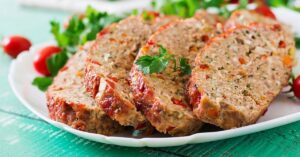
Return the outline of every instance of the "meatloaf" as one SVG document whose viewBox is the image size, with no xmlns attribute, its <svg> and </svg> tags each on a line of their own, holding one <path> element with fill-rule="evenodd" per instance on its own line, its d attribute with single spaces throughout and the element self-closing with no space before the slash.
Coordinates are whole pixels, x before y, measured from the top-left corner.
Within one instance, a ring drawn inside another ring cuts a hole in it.
<svg viewBox="0 0 300 157">
<path fill-rule="evenodd" d="M 134 65 L 131 72 L 131 85 L 134 94 L 134 98 L 138 108 L 142 110 L 143 113 L 150 122 L 159 132 L 167 134 L 179 136 L 180 135 L 187 135 L 196 132 L 201 127 L 202 123 L 194 116 L 185 96 L 185 87 L 187 80 L 188 82 L 189 75 L 182 75 L 180 70 L 174 70 L 174 62 L 170 61 L 166 69 L 160 73 L 144 74 L 139 66 L 135 64 Z M 187 59 L 190 66 L 193 66 L 194 59 L 199 51 L 211 37 L 218 33 L 214 24 L 207 23 L 204 17 L 197 16 L 193 18 L 172 23 L 167 26 L 163 27 L 149 38 L 148 42 L 140 50 L 136 60 L 145 55 L 152 56 L 159 55 L 159 49 L 164 48 L 168 54 L 172 55 L 177 62 L 178 63 L 181 58 Z M 215 15 L 206 14 L 209 16 L 214 17 Z"/>
<path fill-rule="evenodd" d="M 239 26 L 248 26 L 255 23 L 268 24 L 273 24 L 280 25 L 292 38 L 293 36 L 293 32 L 292 32 L 290 27 L 289 26 L 282 23 L 281 23 L 275 19 L 273 19 L 269 17 L 264 16 L 252 10 L 236 10 L 238 11 L 234 11 L 224 25 L 224 29 L 227 30 L 232 29 Z"/>
<path fill-rule="evenodd" d="M 114 120 L 118 121 L 121 125 L 128 126 L 132 126 L 136 129 L 140 129 L 149 128 L 149 123 L 147 123 L 146 119 L 142 114 L 135 106 L 130 89 L 128 76 L 134 60 L 141 45 L 145 43 L 148 38 L 158 27 L 176 19 L 175 17 L 166 17 L 149 11 L 146 15 L 144 12 L 143 16 L 132 16 L 125 19 L 116 24 L 109 27 L 100 32 L 95 42 L 89 51 L 88 57 L 86 61 L 85 76 L 85 81 L 84 81 L 87 92 L 94 98 L 99 106 Z"/>
<path fill-rule="evenodd" d="M 292 55 L 295 50 L 295 44 L 293 39 L 278 24 L 270 25 L 255 24 L 248 27 L 244 26 L 240 26 L 213 39 L 205 46 L 198 55 L 195 61 L 195 68 L 193 69 L 188 88 L 188 91 L 193 109 L 194 114 L 203 122 L 210 123 L 225 129 L 229 129 L 248 125 L 256 122 L 266 111 L 271 102 L 280 92 L 283 87 L 287 85 L 291 74 L 291 70 L 294 63 Z"/>
<path fill-rule="evenodd" d="M 122 130 L 122 127 L 116 122 L 110 119 L 100 107 L 96 103 L 93 99 L 89 97 L 85 91 L 83 84 L 84 68 L 84 61 L 87 56 L 86 50 L 89 46 L 89 44 L 84 47 L 71 58 L 66 65 L 62 68 L 58 74 L 54 79 L 53 83 L 46 92 L 47 100 L 47 106 L 49 111 L 49 115 L 51 119 L 64 123 L 74 128 L 79 130 L 101 134 L 110 135 L 118 132 Z"/>
</svg>

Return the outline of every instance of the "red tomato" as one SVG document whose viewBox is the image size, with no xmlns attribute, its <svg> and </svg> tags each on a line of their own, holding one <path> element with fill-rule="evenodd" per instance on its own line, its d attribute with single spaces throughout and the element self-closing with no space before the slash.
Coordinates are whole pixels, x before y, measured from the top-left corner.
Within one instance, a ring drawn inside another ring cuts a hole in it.
<svg viewBox="0 0 300 157">
<path fill-rule="evenodd" d="M 15 58 L 22 52 L 28 50 L 31 46 L 31 42 L 27 39 L 21 36 L 19 36 L 15 35 L 15 36 L 6 37 L 3 39 L 1 44 L 3 48 L 3 51 L 13 58 Z"/>
<path fill-rule="evenodd" d="M 55 46 L 48 46 L 43 48 L 36 53 L 34 57 L 34 62 L 33 62 L 35 70 L 41 74 L 46 76 L 50 75 L 50 73 L 47 67 L 47 59 L 53 55 L 54 54 L 56 54 L 62 51 L 61 50 L 59 47 Z"/>
<path fill-rule="evenodd" d="M 294 94 L 299 100 L 300 98 L 300 74 L 293 82 L 293 88 L 292 86 Z"/>
<path fill-rule="evenodd" d="M 260 14 L 265 16 L 276 20 L 276 16 L 275 15 L 268 6 L 262 5 L 260 6 L 258 6 L 258 7 L 254 9 L 254 11 Z"/>
</svg>

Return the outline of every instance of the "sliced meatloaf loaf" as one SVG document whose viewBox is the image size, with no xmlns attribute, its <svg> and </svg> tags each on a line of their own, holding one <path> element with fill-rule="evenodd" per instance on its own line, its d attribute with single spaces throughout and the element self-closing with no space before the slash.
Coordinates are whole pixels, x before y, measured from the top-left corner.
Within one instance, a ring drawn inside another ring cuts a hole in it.
<svg viewBox="0 0 300 157">
<path fill-rule="evenodd" d="M 131 86 L 133 90 L 136 103 L 138 108 L 142 110 L 144 114 L 153 126 L 160 132 L 172 135 L 186 135 L 198 131 L 202 124 L 192 113 L 190 106 L 186 100 L 185 93 L 185 85 L 190 75 L 182 75 L 180 70 L 174 70 L 174 62 L 170 61 L 166 69 L 160 73 L 144 74 L 139 66 L 135 64 L 134 65 L 131 72 Z M 194 59 L 199 51 L 209 39 L 217 33 L 215 25 L 208 24 L 204 18 L 198 16 L 193 18 L 172 23 L 167 26 L 162 28 L 149 38 L 148 42 L 140 49 L 139 54 L 136 60 L 143 56 L 156 56 L 160 54 L 161 49 L 165 49 L 168 54 L 173 56 L 179 65 L 179 60 L 183 58 L 187 59 L 189 65 L 193 66 Z M 216 15 L 207 15 L 211 17 Z"/>
<path fill-rule="evenodd" d="M 176 19 L 175 17 L 166 17 L 153 13 L 148 12 L 148 14 L 143 14 L 143 16 L 132 16 L 125 19 L 120 22 L 105 29 L 104 31 L 100 32 L 95 42 L 89 52 L 86 62 L 85 75 L 85 86 L 87 91 L 110 117 L 118 122 L 122 125 L 128 126 L 132 126 L 137 129 L 142 129 L 148 126 L 146 119 L 136 108 L 132 96 L 130 89 L 128 77 L 132 65 L 140 46 L 144 44 L 148 38 L 158 27 Z"/>
<path fill-rule="evenodd" d="M 88 44 L 78 52 L 69 60 L 67 64 L 63 67 L 55 78 L 53 83 L 48 89 L 46 93 L 47 99 L 47 104 L 49 112 L 50 118 L 56 121 L 64 123 L 74 128 L 79 130 L 97 133 L 101 134 L 110 135 L 120 131 L 122 128 L 118 123 L 110 119 L 100 107 L 96 103 L 93 99 L 89 97 L 85 91 L 83 84 L 84 68 L 84 61 L 87 56 L 86 48 L 87 50 Z"/>
<path fill-rule="evenodd" d="M 215 38 L 210 41 L 205 48 L 201 50 L 195 61 L 195 67 L 192 72 L 192 76 L 188 87 L 188 91 L 193 109 L 194 114 L 202 121 L 213 124 L 225 129 L 235 128 L 255 123 L 266 111 L 271 102 L 280 92 L 283 87 L 287 85 L 291 73 L 291 69 L 294 63 L 292 55 L 295 50 L 295 45 L 294 41 L 282 28 L 277 25 L 259 25 L 255 24 L 248 27 L 241 26 Z"/>
</svg>

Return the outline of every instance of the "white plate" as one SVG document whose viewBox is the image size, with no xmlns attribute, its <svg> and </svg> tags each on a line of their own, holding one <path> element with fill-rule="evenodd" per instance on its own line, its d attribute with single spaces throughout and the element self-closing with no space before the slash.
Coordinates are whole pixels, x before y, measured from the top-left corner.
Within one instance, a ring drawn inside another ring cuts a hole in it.
<svg viewBox="0 0 300 157">
<path fill-rule="evenodd" d="M 300 120 L 300 104 L 289 99 L 284 95 L 280 95 L 272 104 L 267 113 L 255 124 L 240 128 L 222 131 L 206 132 L 197 133 L 189 136 L 179 137 L 147 137 L 135 138 L 128 135 L 123 135 L 107 136 L 79 131 L 72 128 L 64 124 L 51 120 L 48 116 L 48 111 L 46 105 L 45 95 L 36 88 L 31 85 L 33 78 L 37 76 L 37 75 L 33 67 L 33 56 L 37 49 L 46 44 L 35 46 L 28 52 L 23 53 L 15 60 L 11 64 L 9 75 L 9 82 L 15 94 L 25 106 L 38 116 L 49 123 L 57 127 L 65 130 L 78 136 L 95 141 L 103 143 L 134 147 L 142 147 L 144 146 L 155 147 L 174 146 L 195 143 L 200 143 L 219 140 L 243 135 L 261 131 L 294 122 Z M 300 26 L 299 25 L 300 15 L 294 12 L 284 9 L 276 9 L 275 12 L 279 19 L 293 26 L 294 29 L 299 33 Z M 300 67 L 298 65 L 294 70 L 299 71 Z"/>
</svg>

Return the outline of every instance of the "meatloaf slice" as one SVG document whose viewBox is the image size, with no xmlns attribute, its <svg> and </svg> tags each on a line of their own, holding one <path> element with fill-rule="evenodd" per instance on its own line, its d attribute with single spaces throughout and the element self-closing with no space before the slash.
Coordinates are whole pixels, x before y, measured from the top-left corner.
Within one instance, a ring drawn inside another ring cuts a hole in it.
<svg viewBox="0 0 300 157">
<path fill-rule="evenodd" d="M 140 46 L 144 44 L 148 38 L 158 27 L 176 19 L 175 17 L 167 17 L 161 16 L 155 13 L 148 12 L 148 15 L 143 14 L 143 16 L 131 16 L 121 21 L 117 24 L 111 26 L 100 32 L 95 42 L 90 50 L 86 61 L 85 76 L 85 86 L 87 91 L 96 101 L 99 106 L 113 119 L 117 121 L 122 125 L 128 126 L 132 126 L 137 129 L 141 129 L 148 128 L 148 124 L 145 117 L 142 114 L 135 106 L 130 89 L 128 77 L 132 65 Z"/>
<path fill-rule="evenodd" d="M 141 71 L 139 66 L 135 64 L 134 65 L 131 72 L 131 86 L 133 90 L 135 100 L 138 108 L 142 110 L 144 114 L 153 126 L 160 132 L 172 135 L 187 135 L 196 132 L 201 127 L 202 123 L 194 116 L 185 96 L 185 85 L 190 75 L 183 76 L 179 70 L 174 71 L 174 63 L 170 61 L 165 71 L 159 73 L 145 74 Z M 215 26 L 207 23 L 205 19 L 198 16 L 193 18 L 172 23 L 162 28 L 149 38 L 148 42 L 140 50 L 136 60 L 145 55 L 153 56 L 160 54 L 159 49 L 165 48 L 168 53 L 174 56 L 177 62 L 183 57 L 187 59 L 189 64 L 193 66 L 194 59 L 199 51 L 209 39 L 217 33 Z M 216 16 L 208 14 L 207 16 Z"/>
<path fill-rule="evenodd" d="M 49 115 L 51 119 L 64 123 L 74 128 L 79 130 L 101 134 L 110 135 L 120 131 L 122 128 L 118 123 L 110 119 L 101 108 L 97 105 L 95 101 L 87 95 L 83 86 L 84 66 L 84 61 L 87 56 L 86 49 L 90 46 L 88 44 L 75 54 L 62 69 L 54 79 L 53 83 L 46 92 L 47 100 L 47 106 L 49 111 Z"/>
<path fill-rule="evenodd" d="M 291 73 L 291 69 L 294 63 L 292 55 L 295 50 L 295 44 L 293 39 L 282 28 L 277 25 L 258 25 L 256 24 L 248 27 L 241 26 L 211 40 L 207 45 L 198 55 L 195 61 L 195 67 L 192 72 L 192 76 L 188 87 L 194 114 L 202 121 L 213 124 L 225 129 L 235 128 L 255 123 L 266 111 L 271 102 L 280 92 L 283 87 L 287 85 Z"/>
<path fill-rule="evenodd" d="M 288 25 L 286 25 L 276 20 L 269 17 L 264 16 L 252 10 L 236 10 L 238 11 L 234 11 L 224 25 L 224 29 L 227 30 L 232 29 L 239 26 L 248 26 L 252 24 L 257 23 L 279 25 L 292 37 L 293 37 L 293 33 Z"/>
</svg>

